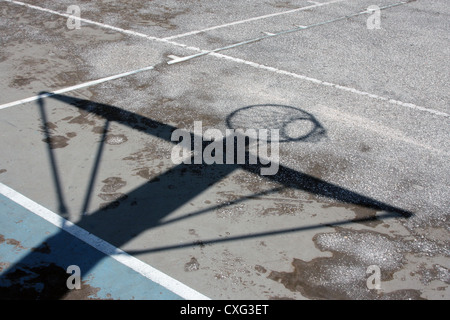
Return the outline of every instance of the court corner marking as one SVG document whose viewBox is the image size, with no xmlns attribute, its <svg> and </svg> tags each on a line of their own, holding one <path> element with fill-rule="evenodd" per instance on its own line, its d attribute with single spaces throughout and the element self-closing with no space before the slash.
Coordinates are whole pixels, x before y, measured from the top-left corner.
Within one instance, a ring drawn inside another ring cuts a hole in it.
<svg viewBox="0 0 450 320">
<path fill-rule="evenodd" d="M 18 192 L 0 182 L 0 194 L 4 196 L 50 223 L 63 230 L 101 252 L 142 275 L 152 281 L 164 287 L 168 290 L 187 300 L 209 300 L 211 299 L 175 279 L 147 264 L 89 232 L 30 199 Z"/>
</svg>

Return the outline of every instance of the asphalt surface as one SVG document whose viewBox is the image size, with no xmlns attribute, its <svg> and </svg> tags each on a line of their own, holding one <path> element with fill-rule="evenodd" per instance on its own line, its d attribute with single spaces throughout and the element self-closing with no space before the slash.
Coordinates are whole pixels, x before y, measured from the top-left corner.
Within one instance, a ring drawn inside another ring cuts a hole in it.
<svg viewBox="0 0 450 320">
<path fill-rule="evenodd" d="M 383 0 L 313 2 L 303 1 L 185 1 L 158 1 L 144 2 L 79 2 L 82 21 L 80 29 L 68 29 L 66 12 L 71 1 L 33 1 L 33 8 L 22 2 L 0 1 L 0 92 L 0 182 L 91 233 L 212 299 L 449 299 L 449 149 L 450 133 L 449 112 L 450 5 L 444 0 L 406 2 L 381 11 L 380 29 L 367 29 L 368 13 L 363 13 L 371 5 L 385 6 L 398 2 Z M 260 175 L 260 165 L 218 164 L 174 164 L 171 158 L 173 146 L 170 135 L 176 128 L 194 132 L 194 121 L 202 121 L 203 129 L 280 129 L 279 170 L 275 176 Z M 312 27 L 168 65 L 175 57 L 185 57 L 300 26 Z M 369 265 L 380 267 L 381 289 L 374 289 L 367 285 Z M 113 80 L 85 83 L 130 71 L 134 73 Z M 100 259 L 78 262 L 86 269 L 95 269 Z M 9 263 L 0 275 L 5 278 L 15 267 Z M 51 96 L 38 98 L 38 94 L 69 88 Z M 13 231 L 0 226 L 0 232 L 6 240 Z M 63 231 L 54 234 L 54 244 L 64 237 Z M 356 13 L 362 14 L 346 19 L 337 19 Z M 0 247 L 9 250 L 6 241 Z"/>
</svg>

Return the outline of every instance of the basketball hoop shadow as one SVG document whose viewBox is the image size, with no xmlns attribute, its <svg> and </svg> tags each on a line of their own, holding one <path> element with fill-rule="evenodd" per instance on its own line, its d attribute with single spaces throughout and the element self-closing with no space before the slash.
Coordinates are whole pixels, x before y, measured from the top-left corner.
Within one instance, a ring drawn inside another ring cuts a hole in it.
<svg viewBox="0 0 450 320">
<path fill-rule="evenodd" d="M 400 218 L 409 218 L 413 213 L 376 200 L 287 167 L 280 164 L 278 174 L 263 177 L 282 186 L 250 196 L 242 197 L 226 204 L 215 205 L 185 214 L 180 217 L 167 219 L 167 216 L 239 168 L 259 176 L 261 165 L 240 164 L 209 165 L 203 164 L 197 165 L 179 164 L 144 184 L 118 200 L 119 206 L 115 204 L 107 206 L 83 217 L 76 225 L 119 248 L 146 230 L 166 225 L 197 216 L 259 196 L 277 192 L 284 188 L 291 188 L 326 197 L 342 202 L 385 212 L 376 219 Z M 280 128 L 281 142 L 314 142 L 326 135 L 326 131 L 313 115 L 294 107 L 267 104 L 246 107 L 233 112 L 227 119 L 227 125 L 231 128 Z M 171 134 L 178 128 L 130 112 L 117 107 L 63 95 L 53 94 L 44 99 L 51 98 L 104 118 L 106 122 L 105 129 L 114 121 L 132 129 L 158 138 L 171 143 Z M 322 228 L 324 224 L 321 224 L 255 233 L 249 233 L 226 238 L 204 239 L 202 244 L 210 244 L 296 232 L 317 228 Z M 104 140 L 100 143 L 84 202 L 84 207 L 88 206 L 90 194 L 93 188 L 93 182 L 101 162 L 101 157 Z M 167 245 L 140 251 L 127 252 L 131 254 L 163 251 L 198 246 L 197 242 Z M 64 246 L 65 230 L 46 240 L 46 245 L 58 247 Z M 13 272 L 18 268 L 35 263 L 35 252 L 31 252 L 9 270 Z M 95 258 L 84 262 L 82 270 L 83 275 L 88 273 L 99 261 Z M 53 171 L 60 201 L 64 201 L 60 187 L 57 167 Z M 335 225 L 349 224 L 366 220 L 349 219 L 329 224 Z M 263 123 L 263 117 L 270 117 L 274 123 Z M 51 149 L 49 151 L 52 166 L 56 166 Z M 64 209 L 60 214 L 66 214 L 64 203 L 60 203 L 60 208 Z M 44 102 L 41 98 L 38 104 L 43 111 Z M 0 281 L 8 275 L 3 274 L 0 280 Z M 140 203 L 136 205 L 136 199 L 140 199 Z M 46 130 L 47 139 L 49 134 Z"/>
<path fill-rule="evenodd" d="M 279 142 L 317 142 L 326 136 L 326 131 L 317 119 L 311 114 L 303 110 L 289 106 L 273 104 L 262 104 L 244 107 L 233 112 L 226 118 L 227 126 L 231 129 L 279 129 Z M 270 142 L 270 138 L 266 141 Z"/>
</svg>

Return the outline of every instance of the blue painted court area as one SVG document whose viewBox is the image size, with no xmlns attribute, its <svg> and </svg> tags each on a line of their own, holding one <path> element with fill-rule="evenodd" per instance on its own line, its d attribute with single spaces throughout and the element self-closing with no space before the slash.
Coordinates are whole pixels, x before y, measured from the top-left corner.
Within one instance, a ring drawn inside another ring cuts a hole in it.
<svg viewBox="0 0 450 320">
<path fill-rule="evenodd" d="M 0 193 L 0 299 L 70 299 L 159 300 L 181 300 L 179 296 L 112 258 L 108 256 L 4 196 Z M 73 274 L 67 272 L 68 266 L 78 266 L 81 272 L 81 289 L 68 289 L 67 280 L 71 283 Z"/>
</svg>

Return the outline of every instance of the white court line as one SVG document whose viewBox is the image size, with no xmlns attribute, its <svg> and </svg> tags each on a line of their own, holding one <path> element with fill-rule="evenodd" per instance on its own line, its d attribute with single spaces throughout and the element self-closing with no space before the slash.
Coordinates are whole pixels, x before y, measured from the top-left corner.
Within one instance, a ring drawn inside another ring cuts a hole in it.
<svg viewBox="0 0 450 320">
<path fill-rule="evenodd" d="M 35 101 L 41 98 L 45 98 L 53 95 L 60 94 L 95 85 L 112 80 L 117 79 L 131 75 L 150 70 L 154 69 L 154 66 L 151 66 L 143 68 L 115 75 L 99 79 L 68 87 L 54 91 L 34 96 L 16 101 L 0 105 L 0 110 L 26 103 Z"/>
<path fill-rule="evenodd" d="M 389 103 L 398 105 L 409 108 L 426 112 L 439 116 L 450 117 L 450 115 L 446 113 L 437 110 L 419 106 L 414 104 L 388 98 L 367 92 L 363 91 L 350 87 L 340 85 L 328 82 L 302 75 L 280 69 L 272 67 L 246 60 L 225 55 L 219 53 L 211 52 L 210 55 L 225 59 L 230 60 L 234 62 L 247 65 L 279 74 L 303 80 L 330 87 L 360 95 L 369 97 L 380 101 L 384 101 Z"/>
<path fill-rule="evenodd" d="M 209 298 L 191 288 L 176 280 L 116 247 L 90 233 L 84 229 L 69 221 L 5 185 L 0 182 L 0 193 L 11 200 L 54 225 L 89 245 L 142 275 L 152 281 L 162 286 L 183 298 L 189 300 L 210 300 Z"/>
<path fill-rule="evenodd" d="M 151 40 L 159 42 L 167 43 L 173 45 L 191 50 L 198 51 L 204 51 L 199 48 L 193 47 L 183 44 L 170 41 L 138 32 L 121 28 L 98 22 L 92 20 L 74 16 L 66 13 L 63 13 L 49 9 L 26 3 L 18 1 L 12 0 L 1 0 L 3 1 L 11 3 L 44 12 L 80 21 L 85 23 L 95 25 L 107 29 L 113 30 L 118 32 Z"/>
<path fill-rule="evenodd" d="M 196 34 L 232 26 L 264 19 L 293 13 L 310 9 L 332 4 L 341 2 L 349 0 L 335 0 L 331 1 L 322 3 L 316 2 L 312 5 L 286 11 L 269 14 L 251 18 L 232 22 L 203 29 L 192 31 L 185 33 L 167 37 L 162 38 L 166 40 L 171 40 Z"/>
<path fill-rule="evenodd" d="M 112 26 L 86 19 L 79 18 L 80 21 L 127 34 L 159 42 L 170 44 L 175 46 L 202 53 L 208 52 L 212 56 L 261 69 L 291 77 L 315 83 L 321 85 L 332 87 L 337 89 L 372 98 L 381 101 L 413 109 L 430 113 L 439 116 L 450 117 L 450 114 L 429 108 L 416 105 L 412 103 L 408 103 L 397 100 L 391 99 L 381 96 L 349 87 L 343 86 L 287 71 L 246 60 L 225 55 L 209 51 L 160 38 L 149 36 L 145 34 Z M 34 9 L 66 17 L 73 17 L 70 15 L 61 13 L 48 9 L 13 0 L 2 0 L 12 3 L 28 7 Z M 35 98 L 29 98 L 35 100 L 40 97 Z M 22 101 L 17 104 L 23 103 Z"/>
<path fill-rule="evenodd" d="M 274 37 L 291 33 L 301 31 L 315 27 L 321 26 L 332 23 L 348 19 L 365 14 L 370 13 L 372 10 L 367 10 L 359 12 L 320 22 L 305 26 L 303 25 L 293 28 L 285 30 L 275 33 L 269 33 L 265 32 L 266 35 L 255 38 L 250 39 L 236 43 L 212 50 L 203 52 L 188 56 L 182 57 L 176 57 L 171 61 L 168 62 L 168 64 L 173 64 L 183 62 L 206 55 L 210 54 L 210 53 L 223 51 L 236 48 L 241 46 L 250 44 Z M 402 5 L 409 3 L 407 2 L 399 2 L 394 4 L 393 4 L 382 7 L 379 7 L 379 10 L 383 10 Z"/>
</svg>

